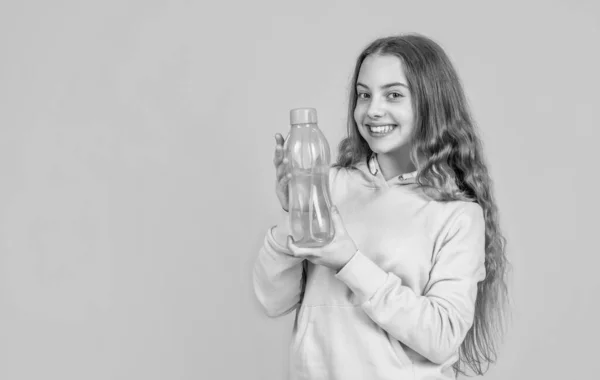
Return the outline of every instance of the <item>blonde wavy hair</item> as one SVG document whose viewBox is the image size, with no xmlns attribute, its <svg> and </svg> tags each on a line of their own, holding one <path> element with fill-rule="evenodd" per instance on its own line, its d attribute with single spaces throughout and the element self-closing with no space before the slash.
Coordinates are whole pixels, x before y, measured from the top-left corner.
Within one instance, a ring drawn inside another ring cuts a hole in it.
<svg viewBox="0 0 600 380">
<path fill-rule="evenodd" d="M 396 56 L 401 60 L 412 96 L 412 105 L 416 117 L 413 136 L 411 157 L 418 166 L 417 182 L 431 198 L 442 202 L 457 200 L 477 202 L 483 209 L 485 221 L 485 261 L 486 277 L 478 286 L 474 322 L 459 350 L 459 359 L 453 366 L 455 373 L 465 374 L 467 366 L 477 375 L 483 375 L 497 359 L 497 346 L 504 332 L 508 301 L 506 279 L 509 264 L 505 253 L 506 241 L 500 230 L 497 206 L 493 196 L 492 183 L 482 152 L 482 145 L 469 109 L 461 82 L 448 56 L 438 44 L 427 37 L 417 34 L 406 34 L 377 39 L 364 49 L 357 59 L 349 94 L 347 130 L 348 136 L 340 142 L 338 158 L 334 166 L 352 168 L 359 162 L 368 158 L 373 153 L 359 132 L 353 115 L 357 100 L 356 84 L 361 66 L 366 57 L 373 54 Z"/>
</svg>

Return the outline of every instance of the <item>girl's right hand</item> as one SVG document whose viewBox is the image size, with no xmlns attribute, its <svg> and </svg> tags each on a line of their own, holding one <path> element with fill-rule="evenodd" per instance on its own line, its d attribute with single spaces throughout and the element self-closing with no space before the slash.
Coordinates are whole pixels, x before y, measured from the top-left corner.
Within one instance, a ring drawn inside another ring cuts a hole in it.
<svg viewBox="0 0 600 380">
<path fill-rule="evenodd" d="M 283 150 L 284 138 L 280 133 L 275 134 L 276 145 L 273 163 L 276 169 L 276 193 L 281 205 L 283 209 L 287 212 L 289 203 L 288 185 L 291 178 L 291 174 L 289 170 L 288 160 L 284 156 L 284 148 Z"/>
</svg>

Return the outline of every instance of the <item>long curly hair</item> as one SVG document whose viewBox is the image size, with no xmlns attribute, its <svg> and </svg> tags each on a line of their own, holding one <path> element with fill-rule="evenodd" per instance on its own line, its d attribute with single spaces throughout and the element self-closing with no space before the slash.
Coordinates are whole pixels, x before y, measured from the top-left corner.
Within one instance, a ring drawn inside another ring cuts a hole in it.
<svg viewBox="0 0 600 380">
<path fill-rule="evenodd" d="M 453 366 L 455 373 L 466 374 L 467 366 L 477 375 L 483 375 L 497 359 L 497 346 L 504 332 L 506 312 L 508 304 L 506 277 L 509 265 L 505 252 L 506 240 L 500 230 L 497 206 L 492 191 L 492 183 L 482 152 L 482 144 L 471 115 L 460 79 L 449 58 L 439 44 L 420 34 L 406 34 L 377 39 L 364 49 L 357 59 L 349 94 L 347 130 L 348 136 L 340 142 L 338 158 L 334 166 L 350 169 L 373 153 L 368 144 L 360 134 L 354 118 L 354 112 L 357 102 L 356 84 L 361 66 L 366 57 L 373 54 L 396 56 L 401 60 L 412 96 L 412 105 L 415 115 L 415 122 L 411 145 L 411 157 L 418 169 L 416 181 L 429 197 L 442 202 L 457 200 L 477 202 L 483 209 L 485 221 L 485 261 L 486 277 L 478 286 L 473 326 L 468 332 L 459 350 L 459 359 Z"/>
</svg>

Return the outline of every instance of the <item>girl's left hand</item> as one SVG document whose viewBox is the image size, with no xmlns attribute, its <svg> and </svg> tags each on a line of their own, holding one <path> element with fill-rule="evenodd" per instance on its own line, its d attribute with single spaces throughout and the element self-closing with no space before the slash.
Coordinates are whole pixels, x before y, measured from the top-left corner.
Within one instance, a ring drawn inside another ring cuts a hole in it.
<svg viewBox="0 0 600 380">
<path fill-rule="evenodd" d="M 354 255 L 358 249 L 356 245 L 347 232 L 337 208 L 338 207 L 332 206 L 332 217 L 335 234 L 333 240 L 325 246 L 316 248 L 312 248 L 298 247 L 294 242 L 293 237 L 288 235 L 287 242 L 288 248 L 295 257 L 307 259 L 313 263 L 325 266 L 333 270 L 337 273 Z"/>
</svg>

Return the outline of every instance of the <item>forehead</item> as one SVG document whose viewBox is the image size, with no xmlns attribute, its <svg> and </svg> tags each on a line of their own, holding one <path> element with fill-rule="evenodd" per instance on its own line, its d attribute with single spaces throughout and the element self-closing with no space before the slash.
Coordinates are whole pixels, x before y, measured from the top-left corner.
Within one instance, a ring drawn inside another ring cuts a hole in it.
<svg viewBox="0 0 600 380">
<path fill-rule="evenodd" d="M 366 84 L 379 85 L 391 82 L 398 82 L 407 83 L 402 62 L 399 58 L 393 55 L 382 55 L 376 54 L 367 56 L 364 60 L 359 71 L 358 81 Z"/>
</svg>

